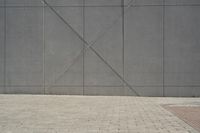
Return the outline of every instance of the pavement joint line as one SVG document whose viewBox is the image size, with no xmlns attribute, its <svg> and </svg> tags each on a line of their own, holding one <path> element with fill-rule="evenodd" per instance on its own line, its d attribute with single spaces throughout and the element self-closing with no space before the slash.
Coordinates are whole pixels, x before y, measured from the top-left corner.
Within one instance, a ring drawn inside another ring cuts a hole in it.
<svg viewBox="0 0 200 133">
<path fill-rule="evenodd" d="M 191 104 L 196 103 L 200 103 L 200 98 L 181 98 L 173 97 L 175 98 L 165 97 L 148 97 L 108 96 L 90 96 L 54 95 L 10 95 L 0 94 L 0 131 L 4 133 L 11 132 L 20 133 L 24 133 L 28 132 L 33 133 L 37 132 L 38 133 L 54 132 L 63 133 L 69 132 L 70 133 L 84 133 L 97 132 L 112 133 L 116 132 L 123 133 L 133 133 L 135 132 L 142 133 L 146 132 L 151 133 L 199 133 L 199 132 L 172 113 L 161 106 L 164 105 L 180 105 L 184 103 Z"/>
</svg>

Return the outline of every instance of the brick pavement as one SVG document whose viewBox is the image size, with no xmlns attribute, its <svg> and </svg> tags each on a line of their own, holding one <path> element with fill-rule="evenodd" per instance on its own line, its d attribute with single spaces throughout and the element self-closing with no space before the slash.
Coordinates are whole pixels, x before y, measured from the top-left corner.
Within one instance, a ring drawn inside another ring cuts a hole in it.
<svg viewBox="0 0 200 133">
<path fill-rule="evenodd" d="M 167 98 L 133 97 L 107 96 L 72 96 L 40 95 L 0 95 L 0 132 L 3 133 L 198 133 L 197 131 L 173 114 L 162 107 L 161 104 L 175 104 L 199 102 L 200 98 Z"/>
<path fill-rule="evenodd" d="M 182 106 L 178 105 L 165 105 L 164 108 L 165 108 L 173 113 L 181 119 L 185 121 L 186 123 L 190 125 L 194 128 L 198 130 L 200 133 L 200 106 L 194 106 L 180 105 Z"/>
</svg>

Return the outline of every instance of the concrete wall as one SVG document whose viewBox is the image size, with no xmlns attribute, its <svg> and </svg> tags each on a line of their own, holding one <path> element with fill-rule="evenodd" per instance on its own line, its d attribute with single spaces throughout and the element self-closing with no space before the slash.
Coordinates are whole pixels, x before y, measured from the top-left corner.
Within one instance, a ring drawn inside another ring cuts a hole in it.
<svg viewBox="0 0 200 133">
<path fill-rule="evenodd" d="M 0 0 L 0 93 L 56 94 L 100 95 L 136 95 L 135 91 L 142 96 L 200 96 L 200 0 L 58 0 L 46 0 L 46 2 L 41 0 Z"/>
</svg>

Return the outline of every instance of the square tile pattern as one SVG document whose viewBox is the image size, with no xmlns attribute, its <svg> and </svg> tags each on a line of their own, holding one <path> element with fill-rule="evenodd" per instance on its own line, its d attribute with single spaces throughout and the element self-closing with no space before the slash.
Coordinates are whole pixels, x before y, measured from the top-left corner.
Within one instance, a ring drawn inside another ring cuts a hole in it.
<svg viewBox="0 0 200 133">
<path fill-rule="evenodd" d="M 196 103 L 200 107 L 199 98 L 162 98 L 144 97 L 108 96 L 76 96 L 36 95 L 0 95 L 0 131 L 4 133 L 10 132 L 21 133 L 52 133 L 56 132 L 61 133 L 97 133 L 101 132 L 106 133 L 135 133 L 133 132 L 142 133 L 199 133 L 194 128 L 178 117 L 164 108 L 162 105 L 171 104 L 177 105 L 186 104 L 190 106 Z"/>
<path fill-rule="evenodd" d="M 0 85 L 4 90 L 8 89 L 7 93 L 30 93 L 53 94 L 106 95 L 136 95 L 134 91 L 143 96 L 200 96 L 199 90 L 200 84 L 200 40 L 199 36 L 200 30 L 200 6 L 199 0 L 58 0 L 0 0 Z"/>
</svg>

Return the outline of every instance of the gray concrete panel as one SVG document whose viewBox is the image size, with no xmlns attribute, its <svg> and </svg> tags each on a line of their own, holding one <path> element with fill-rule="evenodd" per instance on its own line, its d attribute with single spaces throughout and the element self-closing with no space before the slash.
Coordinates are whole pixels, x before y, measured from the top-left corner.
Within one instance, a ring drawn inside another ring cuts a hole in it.
<svg viewBox="0 0 200 133">
<path fill-rule="evenodd" d="M 98 53 L 100 53 L 101 56 L 121 75 L 123 75 L 123 49 L 122 30 L 122 20 L 120 16 L 116 16 L 115 20 L 117 20 L 115 24 L 112 24 L 111 20 L 109 25 L 112 25 L 107 29 L 106 29 L 99 27 L 100 29 L 98 30 L 102 31 L 101 33 L 97 34 L 97 37 L 92 37 L 97 38 L 98 38 L 97 40 L 95 44 L 93 46 Z M 94 35 L 90 32 L 95 32 L 94 29 L 90 29 L 89 26 L 93 21 L 98 21 L 94 19 L 92 19 L 92 17 L 96 18 L 97 16 L 94 17 L 93 15 L 89 16 L 90 15 L 85 15 L 87 16 L 86 19 L 86 23 L 88 23 L 88 29 L 84 30 L 86 31 L 86 35 L 90 36 Z M 87 8 L 87 13 L 92 14 L 89 12 L 94 12 L 92 11 L 97 9 L 92 8 Z M 120 8 L 116 8 L 119 10 L 115 10 L 119 13 L 119 11 L 122 9 Z M 99 39 L 98 36 L 100 36 L 102 37 L 100 37 Z M 91 21 L 87 21 L 88 19 Z M 107 21 L 106 19 L 105 22 Z M 98 31 L 97 28 L 96 30 Z"/>
<path fill-rule="evenodd" d="M 149 5 L 163 5 L 163 0 L 124 0 L 124 5 L 127 5 L 125 6 L 129 5 L 136 6 Z"/>
<path fill-rule="evenodd" d="M 132 86 L 133 89 L 138 93 L 139 93 L 140 96 L 163 96 L 163 92 L 162 89 L 163 91 L 162 87 L 152 86 L 154 87 L 146 86 L 148 87 L 144 86 L 146 87 L 142 86 L 140 87 L 136 86 L 138 87 Z M 135 93 L 127 87 L 123 88 L 125 89 L 125 95 L 128 96 L 135 96 Z"/>
<path fill-rule="evenodd" d="M 81 56 L 79 59 L 80 60 L 77 60 L 75 64 L 70 67 L 69 68 L 67 72 L 63 71 L 63 75 L 62 73 L 58 73 L 60 74 L 59 76 L 61 77 L 57 77 L 55 80 L 57 81 L 53 83 L 54 86 L 54 84 L 57 85 L 71 85 L 69 86 L 83 85 L 83 60 Z M 52 83 L 50 84 L 51 86 L 52 84 Z M 67 64 L 69 64 L 68 62 Z"/>
<path fill-rule="evenodd" d="M 123 26 L 121 0 L 46 0 L 61 17 L 82 37 L 90 44 L 95 43 L 93 47 L 110 66 L 118 73 L 142 96 L 163 96 L 163 91 L 165 96 L 200 96 L 200 56 L 199 47 L 200 41 L 199 37 L 200 31 L 200 5 L 199 0 L 124 0 L 125 6 L 131 2 L 132 6 L 123 8 L 125 9 L 124 30 Z M 122 95 L 135 96 L 134 92 L 127 87 L 123 87 L 123 82 L 91 49 L 87 49 L 84 55 L 80 54 L 83 49 L 83 41 L 60 18 L 46 5 L 43 10 L 44 3 L 40 0 L 6 0 L 7 5 L 6 48 L 4 48 L 4 0 L 0 0 L 0 93 L 55 94 L 80 95 Z M 6 88 L 4 88 L 4 75 L 6 71 Z"/>
<path fill-rule="evenodd" d="M 6 5 L 9 6 L 43 6 L 44 3 L 43 0 L 6 0 Z M 52 6 L 83 6 L 83 0 L 46 0 L 47 3 Z M 0 3 L 0 4 L 2 3 L 3 5 L 3 0 L 1 0 Z"/>
<path fill-rule="evenodd" d="M 43 46 L 42 23 L 42 9 L 40 8 L 7 8 L 7 28 L 6 35 L 7 39 L 6 44 L 6 84 L 9 85 L 42 85 L 43 83 L 43 62 L 42 58 L 43 54 Z"/>
<path fill-rule="evenodd" d="M 194 93 L 195 97 L 200 97 L 200 87 L 195 87 Z"/>
<path fill-rule="evenodd" d="M 192 97 L 190 96 L 195 97 L 199 97 L 200 95 L 200 87 L 165 87 L 165 95 L 167 96 L 171 96 L 175 97 L 173 96 L 186 97 Z"/>
<path fill-rule="evenodd" d="M 134 5 L 138 6 L 142 5 L 140 6 L 145 5 L 163 5 L 164 4 L 164 0 L 133 0 L 132 4 L 131 5 L 135 6 Z M 127 1 L 128 1 L 129 0 L 127 0 Z"/>
<path fill-rule="evenodd" d="M 199 13 L 200 11 L 200 7 L 193 7 L 185 6 L 183 7 L 166 7 L 165 38 L 165 85 L 173 85 L 178 86 L 178 85 L 182 86 L 187 85 L 185 86 L 192 85 L 200 85 L 200 51 L 199 53 L 200 45 L 199 46 L 200 41 L 199 37 L 200 31 L 200 26 L 199 28 L 200 21 L 200 17 Z"/>
<path fill-rule="evenodd" d="M 200 1 L 198 0 L 165 0 L 165 5 L 199 5 L 200 3 Z"/>
<path fill-rule="evenodd" d="M 5 92 L 5 88 L 1 86 L 0 87 L 0 94 L 4 94 Z"/>
<path fill-rule="evenodd" d="M 4 87 L 0 87 L 0 94 L 4 94 Z"/>
<path fill-rule="evenodd" d="M 83 70 L 82 55 L 80 55 L 77 61 L 77 57 L 83 48 L 83 43 L 77 36 L 64 22 L 60 20 L 58 16 L 48 8 L 46 8 L 45 11 L 45 82 L 47 86 L 52 85 L 59 84 L 64 85 L 62 84 L 69 85 L 82 85 L 83 79 Z M 80 13 L 76 14 L 81 9 L 76 8 L 77 10 L 71 8 L 64 9 L 66 8 L 56 8 L 55 10 L 68 22 L 75 30 L 77 29 L 81 30 L 81 22 L 80 22 L 82 17 Z M 73 13 L 79 19 L 73 19 L 71 16 Z M 76 12 L 68 12 L 71 11 L 73 10 L 78 11 Z M 76 60 L 74 65 L 72 66 L 70 65 L 74 63 L 74 60 Z M 77 22 L 78 26 L 74 26 Z"/>
<path fill-rule="evenodd" d="M 6 91 L 3 93 L 14 94 L 44 94 L 44 89 L 41 87 L 18 87 L 14 86 L 16 87 L 6 87 Z"/>
<path fill-rule="evenodd" d="M 0 0 L 0 6 L 4 6 L 4 0 Z"/>
<path fill-rule="evenodd" d="M 54 94 L 59 95 L 83 95 L 83 87 L 50 87 L 52 88 L 47 88 L 46 90 L 46 94 L 53 94 L 56 95 Z"/>
<path fill-rule="evenodd" d="M 124 95 L 127 96 L 136 96 L 136 95 L 133 91 L 133 90 L 132 90 L 128 87 L 125 86 L 123 87 L 124 91 Z M 137 91 L 137 93 L 139 93 L 137 88 L 133 87 L 134 90 Z"/>
<path fill-rule="evenodd" d="M 135 1 L 130 0 L 124 0 L 124 5 L 130 5 Z"/>
<path fill-rule="evenodd" d="M 131 85 L 142 86 L 162 85 L 162 46 L 162 7 L 157 7 L 159 6 L 151 7 L 132 7 L 131 8 L 127 13 L 125 17 L 125 73 L 125 80 L 127 80 Z"/>
<path fill-rule="evenodd" d="M 47 2 L 52 6 L 83 6 L 83 0 L 46 0 L 46 2 Z"/>
<path fill-rule="evenodd" d="M 120 6 L 121 4 L 121 0 L 85 0 L 85 5 L 88 6 Z"/>
<path fill-rule="evenodd" d="M 109 67 L 102 62 L 91 50 L 88 50 L 85 54 L 85 74 L 84 78 L 85 82 L 85 85 L 115 85 L 120 85 L 122 84 L 121 80 L 117 77 L 115 73 L 113 73 Z"/>
<path fill-rule="evenodd" d="M 4 16 L 4 8 L 0 8 L 0 86 L 3 85 L 4 85 L 4 47 L 5 43 L 4 45 L 5 40 L 4 37 L 5 39 L 4 32 L 5 34 L 4 29 L 4 25 L 5 27 L 4 23 L 4 19 L 5 21 Z"/>
<path fill-rule="evenodd" d="M 85 38 L 89 43 L 92 42 L 93 42 L 107 30 L 121 15 L 121 8 L 119 7 L 86 7 L 85 10 Z"/>
<path fill-rule="evenodd" d="M 53 7 L 59 14 L 60 15 L 73 27 L 75 31 L 79 33 L 79 35 L 81 35 L 82 37 L 83 33 L 83 7 Z M 48 11 L 52 13 L 53 15 L 52 11 L 49 11 L 50 10 L 46 8 Z M 58 17 L 56 16 L 58 21 L 60 21 Z M 67 27 L 65 26 L 61 25 L 64 27 Z M 47 22 L 48 24 L 48 21 Z"/>
<path fill-rule="evenodd" d="M 6 0 L 6 6 L 43 6 L 43 3 L 41 1 L 43 0 Z"/>
<path fill-rule="evenodd" d="M 88 8 L 85 8 L 85 36 L 86 40 L 92 44 L 96 41 L 96 42 L 93 46 L 98 53 L 119 73 L 122 75 L 122 34 L 122 26 L 120 17 L 119 17 L 121 12 L 121 8 L 117 7 L 98 7 L 94 8 L 90 7 L 86 7 Z M 95 55 L 92 51 L 87 51 L 85 57 L 85 85 L 120 85 L 121 83 L 120 79 L 116 76 L 109 67 L 104 64 L 102 60 L 99 59 L 99 57 Z M 113 25 L 113 24 L 117 19 L 117 23 Z"/>
<path fill-rule="evenodd" d="M 119 96 L 123 96 L 124 94 L 124 88 L 122 87 L 85 87 L 84 90 L 84 94 L 87 95 L 96 95 L 111 96 L 117 95 Z"/>
</svg>

